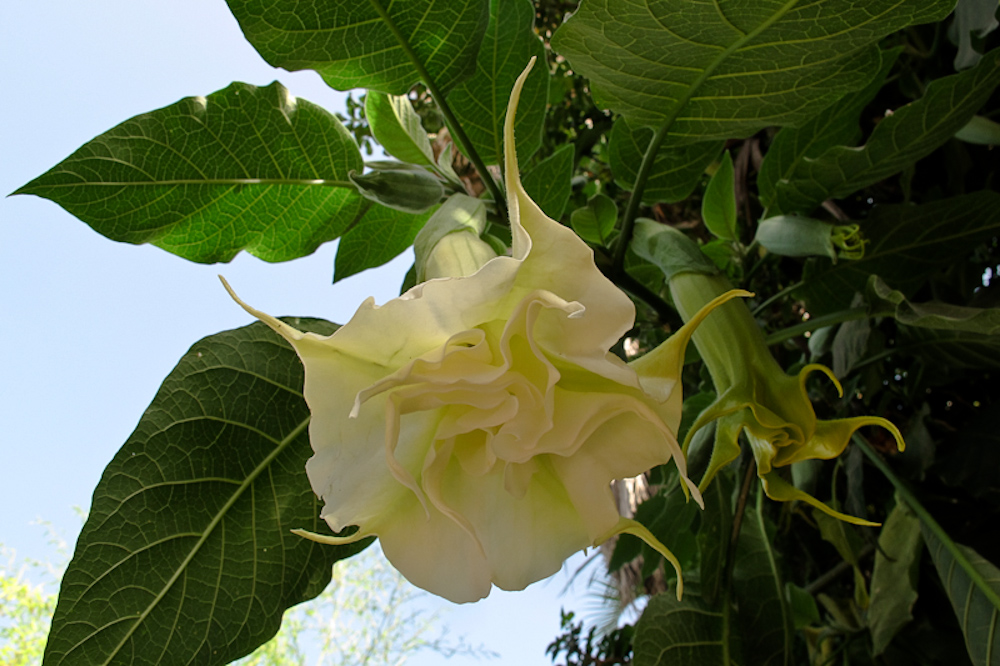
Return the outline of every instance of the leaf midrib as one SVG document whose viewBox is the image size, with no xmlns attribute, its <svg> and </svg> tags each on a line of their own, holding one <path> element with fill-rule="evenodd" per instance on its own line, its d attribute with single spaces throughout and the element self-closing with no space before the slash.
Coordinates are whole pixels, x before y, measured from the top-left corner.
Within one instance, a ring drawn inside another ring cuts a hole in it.
<svg viewBox="0 0 1000 666">
<path fill-rule="evenodd" d="M 244 185 L 267 185 L 320 186 L 356 189 L 355 185 L 349 181 L 317 179 L 267 178 L 216 178 L 214 179 L 174 179 L 135 181 L 87 181 L 67 183 L 39 184 L 31 189 L 57 189 L 83 187 L 118 187 L 141 186 L 215 185 L 235 186 Z"/>
</svg>

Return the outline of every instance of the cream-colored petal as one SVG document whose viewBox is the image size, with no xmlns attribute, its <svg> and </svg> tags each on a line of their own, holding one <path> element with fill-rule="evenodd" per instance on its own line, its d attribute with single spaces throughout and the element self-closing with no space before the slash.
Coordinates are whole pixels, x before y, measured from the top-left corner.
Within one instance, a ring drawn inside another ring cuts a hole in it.
<svg viewBox="0 0 1000 666">
<path fill-rule="evenodd" d="M 437 511 L 431 511 L 428 518 L 417 502 L 401 506 L 381 525 L 377 534 L 384 554 L 397 570 L 413 584 L 456 603 L 474 602 L 487 596 L 491 588 L 491 571 L 477 543 L 456 523 Z"/>
<path fill-rule="evenodd" d="M 594 261 L 593 251 L 570 229 L 548 218 L 524 191 L 520 178 L 515 147 L 514 124 L 521 88 L 535 62 L 533 58 L 514 85 L 508 105 L 504 128 L 505 156 L 505 180 L 513 243 L 512 252 L 514 257 L 525 261 L 518 274 L 517 285 L 525 289 L 546 289 L 566 300 L 581 303 L 586 309 L 579 317 L 560 319 L 550 318 L 553 324 L 536 331 L 536 337 L 546 349 L 558 350 L 560 355 L 585 368 L 619 382 L 637 385 L 634 375 L 615 359 L 608 358 L 607 351 L 633 326 L 635 315 L 634 306 L 629 298 L 599 271 Z"/>
<path fill-rule="evenodd" d="M 498 467 L 484 477 L 476 478 L 463 474 L 457 461 L 453 461 L 443 479 L 442 494 L 448 505 L 464 516 L 475 531 L 486 555 L 493 582 L 504 590 L 520 590 L 533 583 L 557 572 L 566 558 L 589 545 L 591 541 L 575 506 L 570 500 L 560 481 L 544 462 L 539 463 L 521 498 L 506 492 L 503 470 Z"/>
</svg>

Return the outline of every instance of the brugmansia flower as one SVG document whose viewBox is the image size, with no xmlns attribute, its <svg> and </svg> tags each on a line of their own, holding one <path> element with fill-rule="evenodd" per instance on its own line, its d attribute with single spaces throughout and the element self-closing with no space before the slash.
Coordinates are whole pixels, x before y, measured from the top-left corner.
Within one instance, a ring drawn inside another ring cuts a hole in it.
<svg viewBox="0 0 1000 666">
<path fill-rule="evenodd" d="M 322 516 L 335 531 L 356 524 L 358 532 L 345 538 L 310 536 L 326 543 L 343 544 L 376 534 L 389 561 L 414 584 L 458 603 L 486 597 L 493 585 L 515 591 L 556 572 L 568 555 L 622 533 L 638 535 L 678 567 L 672 553 L 637 522 L 620 517 L 608 485 L 612 479 L 634 476 L 673 459 L 689 492 L 700 502 L 697 487 L 687 478 L 685 461 L 675 435 L 680 416 L 680 372 L 685 345 L 701 314 L 659 348 L 630 367 L 607 351 L 633 324 L 634 308 L 629 299 L 597 270 L 591 250 L 571 230 L 546 217 L 521 188 L 513 140 L 514 113 L 526 70 L 512 91 L 505 127 L 506 183 L 513 241 L 512 256 L 491 257 L 471 276 L 430 279 L 380 307 L 368 299 L 349 322 L 328 338 L 303 332 L 243 305 L 293 344 L 305 366 L 305 397 L 311 409 L 310 438 L 315 453 L 306 466 L 313 489 L 325 502 Z M 452 251 L 477 245 L 450 241 Z"/>
<path fill-rule="evenodd" d="M 842 387 L 829 369 L 819 364 L 806 365 L 796 376 L 785 373 L 768 350 L 762 333 L 743 302 L 730 302 L 718 307 L 694 333 L 695 343 L 709 370 L 718 394 L 717 400 L 702 412 L 689 431 L 684 446 L 685 452 L 695 432 L 712 421 L 716 421 L 716 439 L 709 466 L 700 484 L 701 490 L 705 489 L 719 469 L 736 459 L 740 452 L 738 437 L 741 431 L 745 433 L 757 465 L 757 471 L 765 491 L 770 498 L 781 501 L 800 500 L 842 520 L 861 525 L 874 525 L 868 521 L 837 512 L 784 480 L 776 468 L 809 459 L 831 459 L 843 453 L 852 434 L 860 427 L 877 424 L 892 433 L 901 451 L 905 446 L 897 427 L 883 417 L 867 416 L 823 421 L 816 417 L 805 386 L 807 377 L 815 371 L 827 375 L 843 395 Z M 686 319 L 729 288 L 726 278 L 687 272 L 672 276 L 670 283 L 671 293 L 682 316 Z"/>
</svg>

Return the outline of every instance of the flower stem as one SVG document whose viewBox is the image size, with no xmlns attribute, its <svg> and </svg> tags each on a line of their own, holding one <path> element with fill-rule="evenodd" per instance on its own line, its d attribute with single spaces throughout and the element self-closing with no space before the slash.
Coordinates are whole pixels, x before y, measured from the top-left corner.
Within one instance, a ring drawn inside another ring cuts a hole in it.
<svg viewBox="0 0 1000 666">
<path fill-rule="evenodd" d="M 482 158 L 475 149 L 433 78 L 424 66 L 421 60 L 379 0 L 370 0 L 371 4 L 396 38 L 403 50 L 410 59 L 425 86 L 431 94 L 445 118 L 456 141 L 475 167 L 485 185 L 492 195 L 502 219 L 506 221 L 508 218 L 505 199 L 502 191 L 490 173 Z"/>
<path fill-rule="evenodd" d="M 634 227 L 645 186 L 651 172 L 657 153 L 673 122 L 673 117 L 658 129 L 647 147 L 637 175 L 635 184 L 627 204 L 623 219 L 621 232 L 615 250 L 613 264 L 616 271 L 621 271 L 623 267 L 626 253 L 633 234 Z"/>
<path fill-rule="evenodd" d="M 722 640 L 723 664 L 730 664 L 729 643 L 729 637 L 731 630 L 731 593 L 737 546 L 751 486 L 755 470 L 755 465 L 751 456 L 746 456 L 743 466 L 744 472 L 739 494 L 733 517 L 732 527 L 724 567 L 722 606 L 723 622 Z"/>
</svg>

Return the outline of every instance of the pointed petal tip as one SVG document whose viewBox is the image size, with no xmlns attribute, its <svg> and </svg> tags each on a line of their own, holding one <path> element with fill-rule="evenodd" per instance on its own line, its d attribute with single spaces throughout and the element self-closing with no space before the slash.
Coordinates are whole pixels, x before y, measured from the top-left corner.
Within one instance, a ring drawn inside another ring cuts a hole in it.
<svg viewBox="0 0 1000 666">
<path fill-rule="evenodd" d="M 238 297 L 228 282 L 222 275 L 217 275 L 231 298 L 249 314 L 267 325 L 284 338 L 291 344 L 302 339 L 303 333 L 272 316 L 258 310 L 250 306 Z"/>
<path fill-rule="evenodd" d="M 319 534 L 303 529 L 291 529 L 291 533 L 317 543 L 328 545 L 347 545 L 359 541 L 372 535 L 366 533 L 359 529 L 356 533 L 345 537 L 338 537 Z"/>
</svg>

